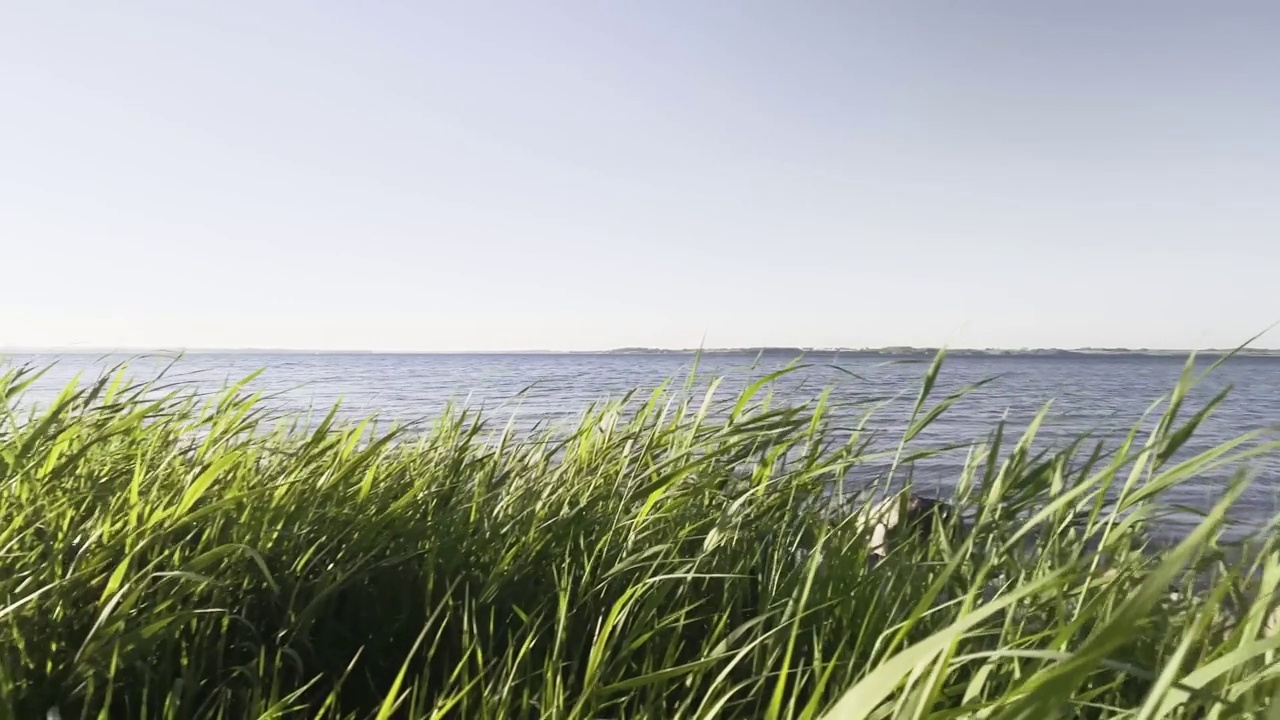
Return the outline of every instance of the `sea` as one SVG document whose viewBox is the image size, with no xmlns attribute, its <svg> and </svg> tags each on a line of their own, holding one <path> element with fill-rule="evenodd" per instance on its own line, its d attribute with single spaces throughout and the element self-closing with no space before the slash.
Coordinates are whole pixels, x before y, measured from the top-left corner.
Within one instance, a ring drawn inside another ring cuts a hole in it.
<svg viewBox="0 0 1280 720">
<path fill-rule="evenodd" d="M 68 382 L 86 382 L 124 362 L 131 377 L 147 381 L 163 374 L 164 381 L 209 393 L 258 372 L 248 386 L 278 415 L 307 414 L 316 421 L 337 403 L 342 417 L 353 420 L 376 416 L 380 424 L 401 423 L 421 428 L 450 408 L 479 409 L 497 430 L 510 424 L 519 432 L 570 427 L 591 405 L 637 392 L 642 399 L 666 382 L 677 395 L 687 387 L 700 400 L 713 379 L 719 379 L 714 412 L 726 411 L 740 391 L 762 378 L 787 370 L 764 386 L 757 397 L 775 405 L 811 403 L 826 391 L 834 426 L 851 427 L 860 424 L 891 444 L 907 425 L 932 357 L 913 353 L 717 353 L 700 355 L 670 352 L 483 354 L 249 353 L 218 352 L 177 355 L 15 354 L 0 357 L 0 367 L 34 366 L 46 371 L 19 402 L 32 406 L 47 405 Z M 950 394 L 977 384 L 913 442 L 919 446 L 941 446 L 985 439 L 1001 421 L 1016 436 L 1048 402 L 1049 412 L 1038 435 L 1038 447 L 1058 448 L 1085 433 L 1112 446 L 1175 386 L 1187 360 L 1175 355 L 1104 353 L 995 354 L 953 355 L 946 359 L 925 406 L 929 408 Z M 1258 429 L 1280 438 L 1280 356 L 1237 356 L 1225 360 L 1200 380 L 1181 416 L 1188 417 L 1222 389 L 1231 388 L 1226 400 L 1203 424 L 1180 457 Z M 1280 511 L 1280 455 L 1271 452 L 1248 463 L 1256 479 L 1234 515 L 1241 527 L 1258 527 Z M 1208 509 L 1220 496 L 1230 473 L 1224 470 L 1180 487 L 1168 500 L 1188 510 L 1168 521 L 1174 534 L 1194 524 L 1196 510 Z M 933 485 L 941 492 L 960 475 L 964 451 L 953 451 L 926 462 L 913 482 Z M 1197 358 L 1196 373 L 1207 371 L 1217 358 Z"/>
</svg>

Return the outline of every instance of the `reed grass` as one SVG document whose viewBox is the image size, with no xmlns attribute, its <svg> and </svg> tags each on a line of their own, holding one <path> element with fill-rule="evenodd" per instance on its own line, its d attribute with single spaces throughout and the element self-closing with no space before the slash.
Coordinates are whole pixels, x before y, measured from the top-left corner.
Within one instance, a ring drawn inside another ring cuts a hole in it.
<svg viewBox="0 0 1280 720">
<path fill-rule="evenodd" d="M 869 530 L 849 518 L 936 449 L 919 446 L 920 434 L 961 396 L 933 397 L 941 354 L 925 374 L 911 420 L 897 443 L 876 442 L 821 396 L 812 403 L 777 407 L 767 399 L 768 377 L 720 406 L 714 385 L 703 398 L 667 389 L 590 408 L 573 431 L 519 435 L 464 407 L 445 413 L 425 432 L 340 422 L 336 409 L 317 423 L 271 417 L 269 406 L 239 383 L 209 398 L 156 380 L 135 384 L 123 366 L 91 382 L 70 384 L 52 404 L 34 411 L 23 400 L 39 370 L 11 367 L 0 385 L 0 717 L 201 718 L 1035 718 L 1079 717 L 1194 718 L 1280 717 L 1280 642 L 1268 619 L 1280 573 L 1280 551 L 1267 528 L 1246 545 L 1225 539 L 1226 515 L 1249 485 L 1248 460 L 1279 449 L 1261 429 L 1205 452 L 1188 453 L 1186 443 L 1222 395 L 1191 411 L 1185 405 L 1197 378 L 1191 364 L 1175 389 L 1115 447 L 1086 443 L 1042 450 L 1034 439 L 1043 414 L 1019 432 L 1003 427 L 973 443 L 950 498 L 966 518 L 927 537 L 899 533 L 885 558 L 869 562 Z M 1171 489 L 1232 467 L 1239 469 L 1197 528 L 1175 545 L 1153 542 Z"/>
</svg>

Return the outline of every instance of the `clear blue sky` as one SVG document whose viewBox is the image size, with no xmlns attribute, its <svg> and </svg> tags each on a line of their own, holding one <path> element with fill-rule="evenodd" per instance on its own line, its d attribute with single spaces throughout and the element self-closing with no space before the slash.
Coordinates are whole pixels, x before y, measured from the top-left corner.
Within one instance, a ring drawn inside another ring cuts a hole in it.
<svg viewBox="0 0 1280 720">
<path fill-rule="evenodd" d="M 1280 9 L 1275 2 L 490 2 L 11 2 L 0 19 L 0 346 L 277 347 L 423 350 L 584 349 L 631 345 L 879 345 L 1200 347 L 1234 345 L 1280 319 Z"/>
</svg>

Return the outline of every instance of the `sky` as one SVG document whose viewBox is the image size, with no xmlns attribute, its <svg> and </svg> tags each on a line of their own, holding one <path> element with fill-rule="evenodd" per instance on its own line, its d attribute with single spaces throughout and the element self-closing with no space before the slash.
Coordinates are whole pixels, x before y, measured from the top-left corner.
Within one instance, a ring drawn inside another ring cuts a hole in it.
<svg viewBox="0 0 1280 720">
<path fill-rule="evenodd" d="M 0 28 L 0 348 L 279 348 L 428 351 L 724 346 L 1217 347 L 1238 345 L 1280 320 L 1280 5 L 1273 2 L 714 2 L 710 0 L 443 2 L 270 1 L 62 3 L 10 0 Z M 1256 345 L 1280 347 L 1278 331 Z"/>
</svg>

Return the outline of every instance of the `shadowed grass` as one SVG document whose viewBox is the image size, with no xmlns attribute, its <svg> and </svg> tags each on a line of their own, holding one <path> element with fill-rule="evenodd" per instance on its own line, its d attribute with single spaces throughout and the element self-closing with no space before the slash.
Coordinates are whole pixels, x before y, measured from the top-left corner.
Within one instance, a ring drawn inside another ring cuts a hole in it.
<svg viewBox="0 0 1280 720">
<path fill-rule="evenodd" d="M 1273 717 L 1280 713 L 1280 642 L 1270 627 L 1280 556 L 1269 531 L 1245 546 L 1223 541 L 1224 517 L 1250 482 L 1242 468 L 1195 531 L 1173 547 L 1150 541 L 1170 490 L 1278 449 L 1261 431 L 1194 455 L 1185 444 L 1222 396 L 1184 418 L 1192 365 L 1168 398 L 1119 445 L 1041 449 L 1034 440 L 1044 412 L 1016 438 L 1004 427 L 972 446 L 951 498 L 966 519 L 927 538 L 899 532 L 883 560 L 868 563 L 869 529 L 851 521 L 874 493 L 935 451 L 916 441 L 961 396 L 932 397 L 942 356 L 928 371 L 902 442 L 876 443 L 861 431 L 834 433 L 851 420 L 824 396 L 806 406 L 773 407 L 766 396 L 769 377 L 728 401 L 665 391 L 590 408 L 573 432 L 518 436 L 465 409 L 447 412 L 426 433 L 341 423 L 335 410 L 313 427 L 294 418 L 275 421 L 243 382 L 209 398 L 161 382 L 129 383 L 122 368 L 92 383 L 71 385 L 46 409 L 26 413 L 22 399 L 36 373 L 18 368 L 0 377 L 0 717 L 38 717 L 55 707 L 61 717 L 582 718 Z"/>
</svg>

